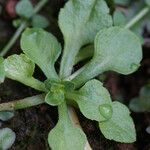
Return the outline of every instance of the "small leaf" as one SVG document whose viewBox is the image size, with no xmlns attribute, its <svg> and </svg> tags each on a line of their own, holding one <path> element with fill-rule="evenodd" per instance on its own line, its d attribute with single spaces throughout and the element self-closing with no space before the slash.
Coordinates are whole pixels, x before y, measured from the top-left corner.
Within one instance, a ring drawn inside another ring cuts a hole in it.
<svg viewBox="0 0 150 150">
<path fill-rule="evenodd" d="M 21 47 L 25 54 L 35 63 L 40 67 L 45 74 L 48 79 L 58 79 L 58 76 L 55 70 L 54 65 L 59 56 L 61 52 L 61 45 L 53 35 L 47 32 L 42 29 L 38 28 L 27 28 L 23 33 L 21 39 Z"/>
<path fill-rule="evenodd" d="M 107 90 L 107 89 L 103 87 L 102 83 L 100 81 L 93 79 L 95 80 L 88 81 L 80 90 L 69 97 L 66 97 L 73 99 L 78 103 L 80 110 L 85 117 L 92 120 L 100 121 L 104 121 L 110 119 L 112 115 L 111 100 L 110 95 Z M 67 95 L 69 94 L 68 92 Z"/>
<path fill-rule="evenodd" d="M 105 137 L 106 138 L 110 140 L 113 140 L 119 142 L 126 143 L 130 143 L 135 142 L 136 138 L 136 136 L 134 124 L 132 118 L 130 117 L 130 113 L 127 107 L 124 105 L 118 102 L 113 102 L 113 113 L 112 118 L 104 122 L 100 122 L 99 125 L 101 131 Z"/>
<path fill-rule="evenodd" d="M 77 55 L 75 61 L 74 65 L 75 64 L 76 64 L 80 62 L 81 61 L 83 61 L 93 56 L 94 50 L 94 46 L 93 45 L 90 45 L 86 46 L 82 48 L 81 49 Z"/>
<path fill-rule="evenodd" d="M 63 81 L 62 83 L 64 86 L 64 90 L 67 91 L 73 91 L 75 88 L 75 86 L 73 82 L 69 81 Z"/>
<path fill-rule="evenodd" d="M 6 77 L 10 78 L 10 79 L 18 81 L 24 84 L 40 91 L 44 91 L 45 93 L 45 85 L 40 81 L 36 79 L 32 76 L 34 71 L 35 65 L 25 54 L 23 54 L 17 55 L 15 54 L 8 57 L 8 58 L 4 60 L 4 66 Z"/>
<path fill-rule="evenodd" d="M 77 38 L 79 43 L 82 45 L 93 42 L 96 34 L 99 30 L 105 28 L 103 27 L 108 27 L 112 25 L 112 20 L 109 14 L 109 9 L 107 6 L 106 2 L 102 0 L 89 0 L 85 1 L 81 0 L 71 0 L 69 1 L 68 1 L 63 9 L 61 9 L 59 16 L 59 25 L 61 29 L 65 39 L 65 41 L 73 38 Z M 75 42 L 77 41 L 73 41 L 71 42 Z M 74 36 L 71 35 L 75 34 L 74 35 Z"/>
<path fill-rule="evenodd" d="M 5 78 L 5 74 L 4 65 L 4 61 L 3 57 L 0 57 L 0 83 L 3 83 Z"/>
<path fill-rule="evenodd" d="M 138 69 L 140 65 L 140 62 L 142 58 L 142 51 L 141 44 L 139 39 L 135 34 L 128 30 L 123 28 L 115 27 L 111 27 L 113 28 L 105 29 L 102 31 L 100 31 L 95 40 L 95 52 L 94 57 L 95 55 L 95 60 L 96 62 L 99 58 L 99 63 L 107 63 L 106 66 L 107 70 L 112 70 L 122 74 L 128 74 L 132 73 Z"/>
<path fill-rule="evenodd" d="M 4 129 L 0 129 L 0 149 L 2 150 L 6 150 L 10 148 L 14 142 L 16 137 L 15 133 L 10 129 L 8 128 L 2 128 Z"/>
<path fill-rule="evenodd" d="M 17 3 L 16 8 L 16 13 L 20 16 L 26 18 L 30 18 L 33 14 L 34 13 L 32 3 L 31 4 L 30 0 L 21 0 Z"/>
<path fill-rule="evenodd" d="M 68 72 L 70 73 L 73 65 L 75 61 L 75 58 L 78 52 L 82 46 L 91 43 L 93 43 L 95 37 L 98 31 L 104 28 L 112 26 L 112 19 L 110 15 L 109 14 L 109 9 L 105 1 L 103 0 L 85 0 L 87 1 L 79 0 L 69 0 L 66 4 L 64 8 L 60 10 L 59 17 L 59 26 L 63 34 L 65 42 L 65 48 L 63 57 L 62 62 L 62 68 L 61 72 L 63 77 L 68 76 Z M 65 60 L 66 58 L 68 59 L 68 63 L 67 64 Z M 64 70 L 66 69 L 70 71 Z"/>
<path fill-rule="evenodd" d="M 48 92 L 48 93 L 45 98 L 45 102 L 50 105 L 53 106 L 57 106 L 61 104 L 63 102 L 64 102 L 65 99 L 64 92 L 63 90 L 59 90 L 55 91 L 51 92 L 52 91 Z"/>
<path fill-rule="evenodd" d="M 14 112 L 10 111 L 1 111 L 0 114 L 0 120 L 5 121 L 6 121 L 10 119 L 14 116 Z"/>
<path fill-rule="evenodd" d="M 45 28 L 49 26 L 49 21 L 47 20 L 48 19 L 41 15 L 34 15 L 32 18 L 32 26 L 35 27 L 41 28 Z"/>
<path fill-rule="evenodd" d="M 21 19 L 16 19 L 14 20 L 13 21 L 13 26 L 17 28 L 20 26 L 23 20 Z"/>
<path fill-rule="evenodd" d="M 35 66 L 33 62 L 25 55 L 24 54 L 18 55 L 15 54 L 8 57 L 8 58 L 4 60 L 4 66 L 6 74 L 6 75 L 8 78 L 22 82 L 23 81 L 27 78 L 32 77 L 34 70 Z"/>
<path fill-rule="evenodd" d="M 142 59 L 142 50 L 140 41 L 138 37 L 133 33 L 127 29 L 126 29 L 119 27 L 109 27 L 111 28 L 100 30 L 100 31 L 97 35 L 95 41 L 95 50 L 93 58 L 90 62 L 90 63 L 85 66 L 82 72 L 75 77 L 72 81 L 73 82 L 78 86 L 92 78 L 104 72 L 105 71 L 109 71 L 109 70 L 118 72 L 119 73 L 126 75 L 134 72 L 139 68 L 141 59 Z"/>
<path fill-rule="evenodd" d="M 86 142 L 86 137 L 82 130 L 76 127 L 74 127 L 69 117 L 67 110 L 66 104 L 64 103 L 62 103 L 62 104 L 58 106 L 59 112 L 59 120 L 55 128 L 51 130 L 48 136 L 48 142 L 50 146 L 53 150 L 83 150 L 85 146 Z"/>
<path fill-rule="evenodd" d="M 139 98 L 133 98 L 130 102 L 129 107 L 132 111 L 137 112 L 142 112 L 146 111 L 144 107 L 143 107 Z"/>
<path fill-rule="evenodd" d="M 150 0 L 145 0 L 146 4 L 150 7 Z"/>
<path fill-rule="evenodd" d="M 132 111 L 137 112 L 150 112 L 150 88 L 149 86 L 145 86 L 141 88 L 139 97 L 136 97 L 131 100 L 129 106 Z"/>
<path fill-rule="evenodd" d="M 115 27 L 116 26 L 125 26 L 125 25 L 127 21 L 124 14 L 120 11 L 118 10 L 116 10 L 113 15 L 113 19 Z"/>
</svg>

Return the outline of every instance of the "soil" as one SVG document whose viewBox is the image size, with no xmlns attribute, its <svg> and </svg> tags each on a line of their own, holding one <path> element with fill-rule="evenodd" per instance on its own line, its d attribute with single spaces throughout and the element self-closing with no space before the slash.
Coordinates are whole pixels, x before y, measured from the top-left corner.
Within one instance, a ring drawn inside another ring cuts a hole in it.
<svg viewBox="0 0 150 150">
<path fill-rule="evenodd" d="M 48 147 L 47 138 L 49 131 L 56 125 L 58 117 L 57 110 L 55 107 L 51 107 L 45 104 L 23 110 L 16 111 L 14 117 L 10 120 L 6 122 L 3 122 L 2 127 L 9 127 L 15 131 L 17 137 L 15 143 L 10 150 L 45 150 L 49 149 Z M 82 127 L 88 138 L 90 144 L 93 150 L 150 150 L 150 135 L 145 131 L 146 127 L 150 125 L 150 113 L 131 113 L 134 120 L 137 133 L 137 142 L 130 144 L 124 144 L 115 142 L 105 139 L 99 130 L 96 122 L 86 119 L 79 111 L 78 113 L 79 119 Z M 145 30 L 144 34 L 145 38 L 145 43 L 143 47 L 143 53 L 144 57 L 140 69 L 135 73 L 131 75 L 124 76 L 111 72 L 104 73 L 106 77 L 104 81 L 105 85 L 109 90 L 111 94 L 113 99 L 121 101 L 127 105 L 128 105 L 132 97 L 138 96 L 139 91 L 142 86 L 146 84 L 149 79 L 150 73 L 150 35 Z M 14 100 L 38 94 L 38 92 L 15 81 L 10 80 L 6 79 L 4 83 L 0 87 L 0 103 Z M 63 0 L 58 0 L 56 1 L 50 1 L 48 6 L 45 7 L 42 13 L 50 19 L 51 24 L 48 30 L 50 31 L 58 37 L 61 42 L 63 36 L 61 35 L 56 22 L 59 9 L 63 6 L 64 2 Z M 12 27 L 11 22 L 15 15 L 10 15 L 5 8 L 0 15 L 0 44 L 1 42 L 0 48 L 5 44 L 14 32 L 16 30 Z M 15 53 L 20 53 L 19 48 L 19 42 L 17 42 L 10 51 L 8 55 Z M 42 80 L 45 78 L 41 72 L 37 67 L 35 76 L 38 77 Z M 0 0 L 0 4 L 6 7 L 8 1 Z M 55 24 L 56 28 L 53 28 Z M 50 13 L 52 17 L 49 16 Z"/>
</svg>

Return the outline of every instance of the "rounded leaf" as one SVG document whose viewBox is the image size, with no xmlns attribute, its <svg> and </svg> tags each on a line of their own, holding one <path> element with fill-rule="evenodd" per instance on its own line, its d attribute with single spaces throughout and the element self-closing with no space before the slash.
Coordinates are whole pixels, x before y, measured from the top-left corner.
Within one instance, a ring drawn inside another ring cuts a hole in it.
<svg viewBox="0 0 150 150">
<path fill-rule="evenodd" d="M 102 83 L 99 81 L 94 79 L 89 81 L 78 91 L 77 91 L 72 95 L 70 95 L 70 99 L 74 99 L 77 103 L 80 109 L 80 110 L 85 117 L 89 119 L 99 121 L 97 122 L 104 121 L 105 121 L 109 119 L 112 115 L 111 100 L 110 95 L 108 91 L 105 87 L 103 87 Z M 68 93 L 67 95 L 69 95 Z M 67 98 L 69 98 L 68 96 Z"/>
<path fill-rule="evenodd" d="M 106 70 L 110 70 L 115 71 L 122 74 L 128 74 L 132 73 L 138 69 L 140 65 L 140 61 L 142 60 L 142 52 L 141 43 L 138 37 L 133 33 L 130 30 L 119 27 L 109 27 L 111 28 L 101 30 L 97 35 L 95 41 L 95 47 L 94 60 L 92 61 L 97 61 L 98 65 L 100 63 L 104 63 L 105 65 Z"/>
<path fill-rule="evenodd" d="M 67 105 L 64 103 L 62 103 L 62 104 L 58 106 L 59 118 L 57 125 L 51 130 L 48 136 L 48 142 L 50 146 L 53 150 L 84 150 L 84 148 L 86 144 L 86 137 L 83 131 L 79 128 L 75 127 L 71 120 L 71 119 L 68 113 Z"/>
<path fill-rule="evenodd" d="M 27 18 L 30 18 L 33 14 L 34 12 L 32 4 L 30 1 L 31 0 L 21 0 L 17 3 L 16 8 L 16 12 L 19 16 Z"/>
<path fill-rule="evenodd" d="M 25 54 L 21 54 L 19 55 L 15 54 L 8 57 L 8 58 L 4 60 L 4 66 L 5 72 L 7 77 L 12 79 L 15 80 L 24 80 L 25 78 L 32 77 L 34 71 L 35 65 Z"/>
<path fill-rule="evenodd" d="M 77 87 L 81 86 L 84 83 L 93 78 L 106 71 L 115 71 L 124 75 L 129 74 L 134 72 L 139 68 L 141 60 L 142 60 L 142 50 L 141 43 L 139 39 L 134 33 L 127 29 L 119 27 L 111 27 L 106 29 L 100 30 L 95 39 L 95 48 L 94 55 L 91 61 L 83 67 L 81 72 L 77 75 L 75 77 L 72 81 L 75 85 Z"/>
<path fill-rule="evenodd" d="M 0 120 L 5 121 L 9 120 L 10 119 L 14 116 L 14 112 L 12 111 L 0 111 Z"/>
<path fill-rule="evenodd" d="M 0 129 L 0 149 L 2 150 L 6 150 L 10 148 L 14 142 L 16 137 L 15 133 L 10 129 L 8 128 L 2 128 L 4 129 Z"/>
<path fill-rule="evenodd" d="M 44 28 L 48 27 L 49 23 L 49 21 L 47 20 L 48 19 L 41 15 L 34 15 L 32 18 L 32 25 L 33 27 Z"/>
<path fill-rule="evenodd" d="M 109 9 L 105 1 L 103 0 L 85 0 L 87 1 L 79 0 L 69 0 L 63 9 L 61 9 L 59 16 L 59 25 L 62 32 L 66 41 L 67 40 L 71 38 L 79 39 L 78 43 L 77 44 L 81 43 L 81 46 L 85 44 L 93 42 L 96 34 L 99 30 L 104 28 L 106 27 L 110 27 L 112 24 L 112 19 L 110 15 L 109 14 Z"/>
<path fill-rule="evenodd" d="M 119 142 L 126 143 L 130 143 L 135 142 L 136 138 L 136 136 L 135 127 L 132 119 L 130 115 L 130 113 L 127 107 L 124 105 L 118 102 L 113 102 L 113 106 L 112 104 L 113 109 L 113 113 L 112 118 L 104 122 L 100 122 L 99 125 L 100 129 L 102 133 L 107 139 L 112 140 Z"/>
<path fill-rule="evenodd" d="M 46 103 L 52 106 L 57 106 L 61 104 L 63 101 L 64 103 L 65 98 L 64 93 L 62 90 L 59 90 L 55 91 L 51 92 L 51 91 L 46 95 L 45 100 Z"/>
<path fill-rule="evenodd" d="M 47 32 L 42 29 L 38 28 L 27 28 L 23 33 L 21 39 L 21 47 L 24 53 L 35 63 L 40 67 L 47 77 L 47 78 L 54 79 L 58 78 L 54 66 L 55 62 L 58 58 L 61 52 L 61 46 L 59 42 L 57 40 L 51 33 Z"/>
</svg>

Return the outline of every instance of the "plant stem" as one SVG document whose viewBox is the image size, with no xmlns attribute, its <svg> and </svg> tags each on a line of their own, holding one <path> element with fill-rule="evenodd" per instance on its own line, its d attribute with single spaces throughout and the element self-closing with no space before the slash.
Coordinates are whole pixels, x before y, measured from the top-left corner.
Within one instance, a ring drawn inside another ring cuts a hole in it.
<svg viewBox="0 0 150 150">
<path fill-rule="evenodd" d="M 81 125 L 80 124 L 79 120 L 74 108 L 69 106 L 68 107 L 68 112 L 72 122 L 74 125 L 74 126 L 79 128 L 82 129 Z M 88 142 L 88 140 L 85 145 L 85 146 L 84 150 L 92 150 Z"/>
<path fill-rule="evenodd" d="M 65 45 L 64 48 L 63 55 L 61 61 L 60 70 L 59 74 L 62 80 L 63 79 L 69 76 L 70 76 L 70 75 L 72 71 L 75 60 L 76 54 L 77 56 L 78 51 L 80 48 L 80 44 L 78 44 L 74 41 L 78 41 L 75 39 L 71 39 L 67 40 Z"/>
<path fill-rule="evenodd" d="M 0 111 L 10 111 L 15 110 L 22 109 L 38 105 L 44 103 L 44 94 L 40 94 L 42 95 L 38 95 L 30 97 L 25 98 L 21 100 L 16 100 L 11 102 L 5 103 L 1 103 L 0 106 Z"/>
<path fill-rule="evenodd" d="M 48 1 L 49 0 L 42 0 L 35 6 L 34 10 L 34 14 L 38 13 L 42 8 Z"/>
<path fill-rule="evenodd" d="M 24 29 L 25 29 L 26 25 L 26 21 L 24 21 L 19 27 L 14 34 L 7 44 L 2 50 L 0 53 L 0 56 L 5 56 L 6 54 L 16 41 Z"/>
<path fill-rule="evenodd" d="M 47 91 L 45 87 L 44 83 L 38 80 L 33 77 L 29 78 L 26 78 L 26 80 L 19 80 L 21 81 L 17 80 L 20 82 L 26 85 L 35 89 L 43 92 L 47 92 Z"/>
<path fill-rule="evenodd" d="M 131 18 L 131 22 L 130 20 L 126 25 L 125 28 L 131 28 L 133 26 L 140 20 L 149 12 L 150 8 L 148 7 L 143 8 L 132 20 Z"/>
<path fill-rule="evenodd" d="M 28 20 L 24 20 L 26 21 L 23 21 L 19 27 L 9 41 L 3 49 L 1 50 L 0 55 L 1 56 L 5 56 L 9 50 L 14 44 L 17 40 L 22 32 L 27 26 L 27 24 Z M 39 12 L 45 4 L 45 3 L 49 1 L 47 0 L 42 0 L 35 6 L 33 15 L 31 17 L 35 14 Z"/>
</svg>

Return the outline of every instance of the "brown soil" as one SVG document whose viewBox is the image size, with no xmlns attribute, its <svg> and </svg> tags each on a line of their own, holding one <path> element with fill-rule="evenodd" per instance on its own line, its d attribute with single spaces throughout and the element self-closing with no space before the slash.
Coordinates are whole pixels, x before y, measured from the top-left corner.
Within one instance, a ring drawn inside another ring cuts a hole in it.
<svg viewBox="0 0 150 150">
<path fill-rule="evenodd" d="M 55 125 L 57 121 L 58 116 L 56 108 L 44 104 L 36 107 L 30 108 L 23 110 L 16 111 L 13 119 L 3 123 L 2 127 L 9 127 L 14 130 L 17 136 L 15 143 L 11 149 L 12 150 L 44 150 L 48 149 L 47 137 L 49 132 Z M 89 120 L 84 117 L 79 111 L 78 114 L 79 118 L 84 131 L 86 134 L 91 145 L 94 150 L 150 150 L 150 135 L 145 130 L 148 125 L 150 125 L 150 113 L 131 113 L 134 120 L 137 133 L 137 141 L 132 144 L 123 144 L 107 140 L 103 136 L 100 132 L 98 128 L 97 123 Z M 131 75 L 127 76 L 118 75 L 118 74 L 110 72 L 105 74 L 106 76 L 105 85 L 109 90 L 113 98 L 114 99 L 118 99 L 127 105 L 132 98 L 138 95 L 140 89 L 148 80 L 150 76 L 150 57 L 149 46 L 150 44 L 148 39 L 149 36 L 146 32 L 146 38 L 147 44 L 143 47 L 144 57 L 141 68 L 135 73 Z M 0 87 L 0 96 L 1 98 L 0 103 L 3 102 L 19 99 L 29 96 L 36 95 L 38 92 L 17 82 L 7 79 Z M 0 35 L 0 42 L 5 43 L 14 31 L 14 30 L 11 26 L 11 17 L 7 18 L 5 10 L 0 17 L 0 33 L 4 33 Z M 54 2 L 50 1 L 52 11 L 50 12 L 54 18 L 47 17 L 53 22 L 51 23 L 56 25 L 56 19 L 58 12 L 59 8 L 63 5 L 63 1 L 59 0 Z M 61 40 L 62 38 L 58 28 L 54 28 L 52 24 L 50 27 L 50 31 L 54 33 Z M 18 50 L 18 42 L 11 50 L 9 54 L 18 53 L 17 48 Z M 37 68 L 36 75 L 42 79 L 44 79 L 43 75 Z M 45 12 L 42 14 L 48 14 L 49 8 L 45 7 Z M 4 4 L 4 0 L 0 0 L 0 3 Z"/>
</svg>

